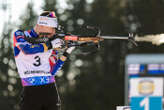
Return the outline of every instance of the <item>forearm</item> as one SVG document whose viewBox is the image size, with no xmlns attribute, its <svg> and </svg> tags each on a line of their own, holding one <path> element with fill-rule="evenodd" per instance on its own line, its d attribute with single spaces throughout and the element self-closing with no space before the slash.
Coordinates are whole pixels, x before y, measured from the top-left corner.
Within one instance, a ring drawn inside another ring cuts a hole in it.
<svg viewBox="0 0 164 110">
<path fill-rule="evenodd" d="M 53 76 L 54 75 L 56 74 L 58 70 L 60 70 L 64 63 L 65 60 L 66 62 L 66 60 L 74 49 L 75 49 L 75 47 L 71 47 L 67 49 L 64 53 L 59 59 L 58 61 L 57 59 L 57 61 L 53 68 L 51 72 Z"/>
<path fill-rule="evenodd" d="M 13 39 L 14 41 L 14 48 L 18 48 L 19 50 L 20 51 L 21 51 L 26 54 L 33 54 L 41 52 L 43 52 L 47 51 L 47 50 L 52 48 L 51 42 L 42 43 L 36 44 L 31 43 L 26 40 L 25 37 L 24 32 L 19 30 L 15 32 L 14 35 Z"/>
<path fill-rule="evenodd" d="M 63 56 L 61 56 L 57 61 L 53 68 L 51 72 L 52 75 L 54 75 L 61 69 L 64 64 L 65 60 L 66 62 L 67 57 Z"/>
<path fill-rule="evenodd" d="M 19 50 L 20 49 L 26 54 L 33 54 L 42 52 L 46 52 L 48 50 L 48 46 L 45 44 L 34 44 L 36 45 L 30 44 L 20 44 L 19 46 Z"/>
</svg>

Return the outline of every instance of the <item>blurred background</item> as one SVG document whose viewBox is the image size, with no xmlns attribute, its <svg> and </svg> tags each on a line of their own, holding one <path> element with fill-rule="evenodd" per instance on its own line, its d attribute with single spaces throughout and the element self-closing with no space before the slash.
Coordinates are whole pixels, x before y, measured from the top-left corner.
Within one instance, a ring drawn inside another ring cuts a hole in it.
<svg viewBox="0 0 164 110">
<path fill-rule="evenodd" d="M 87 25 L 99 27 L 101 29 L 102 35 L 107 35 L 128 36 L 128 33 L 133 33 L 142 36 L 152 34 L 162 34 L 164 31 L 164 16 L 163 12 L 164 8 L 164 0 L 0 0 L 0 51 L 0 110 L 19 110 L 19 100 L 22 87 L 18 76 L 13 54 L 12 41 L 13 32 L 18 29 L 27 30 L 33 28 L 36 22 L 37 16 L 44 10 L 50 10 L 55 11 L 60 25 L 62 25 L 66 31 L 75 34 L 84 34 L 86 33 L 79 28 L 82 26 Z M 138 42 L 138 47 L 136 47 L 127 41 L 119 40 L 106 40 L 101 44 L 101 48 L 95 53 L 87 55 L 73 54 L 70 59 L 65 64 L 63 68 L 56 77 L 58 86 L 62 101 L 62 110 L 115 110 L 117 105 L 125 105 L 125 88 L 124 84 L 125 78 L 125 59 L 128 54 L 149 54 L 164 53 L 164 45 L 155 46 L 148 42 Z"/>
</svg>

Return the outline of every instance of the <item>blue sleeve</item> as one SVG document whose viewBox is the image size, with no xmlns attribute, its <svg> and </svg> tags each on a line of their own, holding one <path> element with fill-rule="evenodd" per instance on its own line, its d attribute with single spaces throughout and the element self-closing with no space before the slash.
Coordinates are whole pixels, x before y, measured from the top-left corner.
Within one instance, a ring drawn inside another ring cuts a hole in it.
<svg viewBox="0 0 164 110">
<path fill-rule="evenodd" d="M 34 44 L 36 45 L 26 44 L 20 44 L 19 46 L 24 53 L 27 54 L 33 54 L 41 52 L 44 52 L 44 46 L 41 44 L 36 44 L 38 45 Z"/>
<path fill-rule="evenodd" d="M 25 35 L 24 37 L 24 32 L 20 30 L 19 30 L 15 32 L 14 35 L 16 42 L 16 46 L 26 54 L 33 54 L 46 51 L 48 50 L 48 47 L 44 44 L 32 44 L 28 42 L 24 39 Z"/>
<path fill-rule="evenodd" d="M 58 69 L 59 71 L 64 64 L 64 61 L 63 61 L 59 59 L 58 61 L 57 59 L 56 66 L 55 64 L 51 72 L 52 75 L 56 75 L 56 74 L 58 71 Z"/>
</svg>

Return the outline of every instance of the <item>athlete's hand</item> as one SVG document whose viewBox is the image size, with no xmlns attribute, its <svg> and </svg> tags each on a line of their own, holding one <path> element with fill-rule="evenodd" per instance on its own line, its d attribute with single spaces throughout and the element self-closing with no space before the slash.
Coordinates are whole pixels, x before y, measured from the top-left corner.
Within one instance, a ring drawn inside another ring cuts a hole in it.
<svg viewBox="0 0 164 110">
<path fill-rule="evenodd" d="M 75 46 L 74 46 L 67 48 L 66 51 L 68 54 L 71 54 L 72 52 L 75 48 Z"/>
<path fill-rule="evenodd" d="M 75 48 L 75 46 L 73 46 L 68 48 L 67 48 L 63 54 L 63 55 L 65 58 L 65 60 L 68 56 L 69 58 L 69 56 Z"/>
<path fill-rule="evenodd" d="M 64 44 L 64 41 L 62 39 L 56 38 L 58 39 L 53 39 L 55 40 L 51 41 L 52 47 L 54 49 L 61 49 Z"/>
</svg>

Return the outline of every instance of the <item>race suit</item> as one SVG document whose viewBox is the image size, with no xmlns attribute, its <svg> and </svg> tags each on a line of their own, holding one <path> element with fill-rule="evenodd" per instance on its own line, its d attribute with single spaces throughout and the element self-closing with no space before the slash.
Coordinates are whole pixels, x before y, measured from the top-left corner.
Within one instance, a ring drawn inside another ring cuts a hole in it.
<svg viewBox="0 0 164 110">
<path fill-rule="evenodd" d="M 17 30 L 14 34 L 13 41 L 14 39 L 14 54 L 17 67 L 20 78 L 23 86 L 34 86 L 50 84 L 55 82 L 54 76 L 64 63 L 65 62 L 58 58 L 58 53 L 52 49 L 50 49 L 50 44 L 46 43 L 32 44 L 26 41 L 25 38 L 26 37 L 38 37 L 37 33 L 32 29 L 27 31 Z"/>
</svg>

